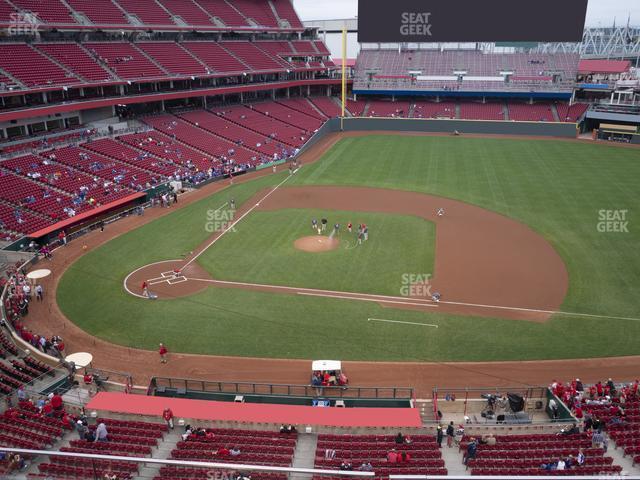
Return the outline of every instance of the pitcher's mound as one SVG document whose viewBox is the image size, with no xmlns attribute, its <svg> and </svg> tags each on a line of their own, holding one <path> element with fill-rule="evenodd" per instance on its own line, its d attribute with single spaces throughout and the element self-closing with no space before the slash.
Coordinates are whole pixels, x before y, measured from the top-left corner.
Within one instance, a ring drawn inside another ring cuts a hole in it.
<svg viewBox="0 0 640 480">
<path fill-rule="evenodd" d="M 293 244 L 296 249 L 308 252 L 321 252 L 335 250 L 339 245 L 339 240 L 335 238 L 331 238 L 324 236 L 308 236 L 297 239 Z"/>
</svg>

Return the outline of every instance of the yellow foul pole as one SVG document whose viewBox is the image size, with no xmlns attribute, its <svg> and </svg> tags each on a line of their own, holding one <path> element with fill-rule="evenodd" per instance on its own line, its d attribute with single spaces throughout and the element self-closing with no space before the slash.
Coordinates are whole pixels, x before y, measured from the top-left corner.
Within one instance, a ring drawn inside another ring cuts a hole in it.
<svg viewBox="0 0 640 480">
<path fill-rule="evenodd" d="M 345 24 L 342 31 L 342 72 L 341 85 L 342 89 L 341 96 L 341 130 L 343 130 L 343 121 L 345 116 L 345 112 L 347 84 L 346 73 L 347 51 L 347 29 Z"/>
</svg>

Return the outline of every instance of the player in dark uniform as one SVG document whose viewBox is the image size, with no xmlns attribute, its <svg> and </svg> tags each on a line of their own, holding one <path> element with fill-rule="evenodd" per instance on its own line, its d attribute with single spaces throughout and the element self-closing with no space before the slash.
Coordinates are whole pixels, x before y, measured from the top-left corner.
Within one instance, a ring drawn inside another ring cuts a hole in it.
<svg viewBox="0 0 640 480">
<path fill-rule="evenodd" d="M 325 232 L 328 221 L 326 218 L 322 218 L 321 221 L 321 228 L 323 232 L 324 230 Z"/>
</svg>

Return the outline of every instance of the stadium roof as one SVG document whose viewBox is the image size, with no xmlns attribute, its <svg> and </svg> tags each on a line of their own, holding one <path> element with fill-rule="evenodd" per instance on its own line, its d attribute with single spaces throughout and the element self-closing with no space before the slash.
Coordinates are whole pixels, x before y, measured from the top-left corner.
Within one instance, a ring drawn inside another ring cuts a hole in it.
<svg viewBox="0 0 640 480">
<path fill-rule="evenodd" d="M 578 71 L 583 74 L 596 73 L 600 73 L 619 74 L 628 71 L 630 67 L 630 62 L 621 60 L 580 60 Z"/>
</svg>

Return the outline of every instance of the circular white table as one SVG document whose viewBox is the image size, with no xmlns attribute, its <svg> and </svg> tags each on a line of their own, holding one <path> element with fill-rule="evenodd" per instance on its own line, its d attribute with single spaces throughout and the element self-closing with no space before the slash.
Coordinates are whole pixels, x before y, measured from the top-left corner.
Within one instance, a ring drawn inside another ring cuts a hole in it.
<svg viewBox="0 0 640 480">
<path fill-rule="evenodd" d="M 93 359 L 92 354 L 85 352 L 78 352 L 67 356 L 65 359 L 66 362 L 73 362 L 77 368 L 82 368 L 86 367 L 90 365 Z"/>
</svg>

